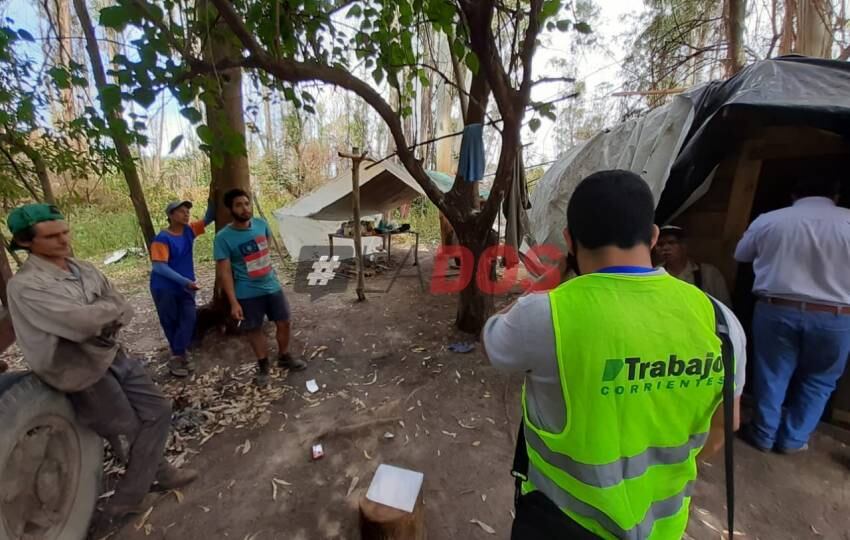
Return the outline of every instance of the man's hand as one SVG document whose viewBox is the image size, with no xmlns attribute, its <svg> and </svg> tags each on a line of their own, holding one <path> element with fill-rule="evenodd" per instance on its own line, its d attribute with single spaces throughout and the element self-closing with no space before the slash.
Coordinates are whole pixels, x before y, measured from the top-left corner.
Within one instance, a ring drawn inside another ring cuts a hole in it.
<svg viewBox="0 0 850 540">
<path fill-rule="evenodd" d="M 237 302 L 232 305 L 231 312 L 231 317 L 235 320 L 240 321 L 244 320 L 244 316 L 242 308 L 240 304 Z"/>
</svg>

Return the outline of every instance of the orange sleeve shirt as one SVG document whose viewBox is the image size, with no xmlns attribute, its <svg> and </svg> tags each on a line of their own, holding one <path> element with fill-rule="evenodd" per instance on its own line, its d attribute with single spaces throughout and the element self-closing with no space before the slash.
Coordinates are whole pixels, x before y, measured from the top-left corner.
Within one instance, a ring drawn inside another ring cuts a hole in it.
<svg viewBox="0 0 850 540">
<path fill-rule="evenodd" d="M 199 220 L 190 223 L 189 227 L 191 228 L 193 232 L 196 237 L 204 234 L 206 225 L 203 220 Z"/>
<path fill-rule="evenodd" d="M 170 254 L 168 245 L 162 242 L 154 241 L 151 245 L 150 253 L 152 262 L 159 262 L 168 263 Z"/>
</svg>

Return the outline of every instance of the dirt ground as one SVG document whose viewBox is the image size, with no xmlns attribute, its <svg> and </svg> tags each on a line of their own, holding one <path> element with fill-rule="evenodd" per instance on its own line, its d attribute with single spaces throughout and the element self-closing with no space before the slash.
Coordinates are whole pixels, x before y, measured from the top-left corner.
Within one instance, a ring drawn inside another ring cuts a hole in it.
<svg viewBox="0 0 850 540">
<path fill-rule="evenodd" d="M 353 289 L 312 301 L 308 295 L 292 293 L 291 283 L 285 284 L 293 314 L 293 350 L 309 361 L 308 371 L 272 381 L 273 401 L 258 421 L 237 421 L 201 445 L 197 439 L 186 444 L 185 461 L 202 472 L 202 478 L 178 494 L 164 494 L 149 514 L 131 521 L 113 539 L 179 539 L 298 540 L 359 538 L 357 505 L 380 462 L 424 472 L 424 496 L 428 539 L 509 538 L 514 483 L 509 475 L 519 414 L 520 376 L 508 376 L 488 366 L 478 347 L 467 355 L 447 351 L 448 344 L 469 339 L 453 330 L 455 299 L 426 292 L 431 270 L 428 254 L 421 254 L 421 282 L 417 269 L 405 264 L 396 278 L 391 272 L 367 280 L 367 302 L 356 303 Z M 795 456 L 765 455 L 736 442 L 737 537 L 770 540 L 811 538 L 850 539 L 850 450 L 833 435 L 818 433 L 807 453 Z M 725 512 L 722 455 L 702 467 L 687 537 L 704 540 L 720 538 Z M 151 368 L 179 401 L 193 381 L 176 384 L 163 374 L 164 344 L 145 286 L 137 286 L 132 297 L 139 314 L 125 336 L 132 352 L 151 360 Z M 238 338 L 214 335 L 207 337 L 195 357 L 199 364 L 198 377 L 227 365 L 242 392 L 249 393 L 251 354 Z M 317 440 L 324 445 L 325 458 L 312 462 L 309 449 Z M 315 378 L 321 389 L 311 396 L 304 387 L 307 380 Z M 478 520 L 496 530 L 492 535 L 470 520 Z"/>
</svg>

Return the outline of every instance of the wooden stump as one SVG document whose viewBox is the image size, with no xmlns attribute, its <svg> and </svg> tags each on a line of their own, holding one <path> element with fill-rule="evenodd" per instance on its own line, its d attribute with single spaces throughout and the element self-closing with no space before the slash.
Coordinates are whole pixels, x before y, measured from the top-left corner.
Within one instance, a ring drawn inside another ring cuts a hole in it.
<svg viewBox="0 0 850 540">
<path fill-rule="evenodd" d="M 362 540 L 425 540 L 424 508 L 421 493 L 411 513 L 410 513 L 374 502 L 363 496 L 359 502 L 361 536 Z"/>
</svg>

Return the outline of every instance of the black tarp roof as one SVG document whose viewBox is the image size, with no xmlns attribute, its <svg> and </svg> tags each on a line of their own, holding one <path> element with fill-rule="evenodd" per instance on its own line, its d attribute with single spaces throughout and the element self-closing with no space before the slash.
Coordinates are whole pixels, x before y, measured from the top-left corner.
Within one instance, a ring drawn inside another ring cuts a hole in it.
<svg viewBox="0 0 850 540">
<path fill-rule="evenodd" d="M 673 164 L 656 210 L 656 222 L 663 223 L 679 210 L 696 189 L 701 186 L 716 165 L 738 148 L 742 142 L 764 127 L 787 126 L 804 126 L 831 131 L 850 138 L 850 63 L 797 56 L 786 56 L 756 63 L 746 68 L 728 80 L 709 83 L 685 94 L 693 100 L 695 111 L 694 121 L 680 152 Z"/>
</svg>

